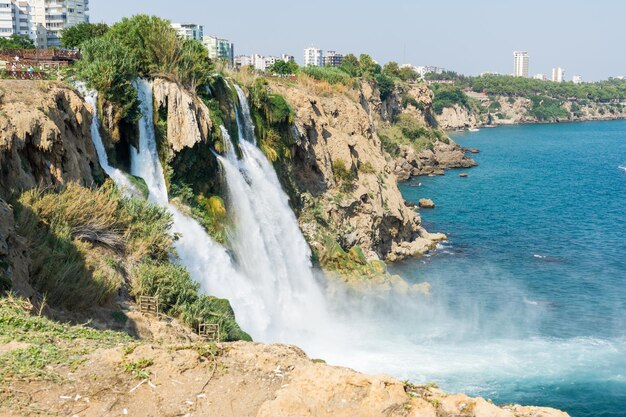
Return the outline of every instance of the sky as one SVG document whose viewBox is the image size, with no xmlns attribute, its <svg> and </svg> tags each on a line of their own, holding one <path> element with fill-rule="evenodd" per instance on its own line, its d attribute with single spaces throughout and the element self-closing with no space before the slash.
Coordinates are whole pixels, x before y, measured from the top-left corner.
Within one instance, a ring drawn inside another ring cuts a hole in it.
<svg viewBox="0 0 626 417">
<path fill-rule="evenodd" d="M 579 74 L 586 81 L 605 79 L 611 76 L 626 75 L 626 0 L 473 0 L 309 0 L 90 0 L 90 17 L 92 22 L 113 23 L 123 17 L 140 13 L 153 14 L 180 23 L 197 23 L 205 26 L 205 33 L 221 36 L 235 43 L 235 55 L 258 53 L 262 55 L 291 54 L 302 64 L 304 47 L 313 46 L 342 53 L 368 53 L 382 65 L 389 61 L 442 67 L 469 75 L 477 75 L 486 71 L 510 74 L 513 70 L 513 50 L 528 51 L 530 58 L 529 71 L 531 75 L 541 73 L 550 76 L 552 67 L 564 67 L 566 79 Z"/>
</svg>

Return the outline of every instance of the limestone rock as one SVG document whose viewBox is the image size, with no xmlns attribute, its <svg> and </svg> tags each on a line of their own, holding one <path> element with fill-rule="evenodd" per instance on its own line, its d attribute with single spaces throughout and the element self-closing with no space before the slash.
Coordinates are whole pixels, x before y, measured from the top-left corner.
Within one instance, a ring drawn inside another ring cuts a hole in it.
<svg viewBox="0 0 626 417">
<path fill-rule="evenodd" d="M 466 108 L 457 104 L 453 106 L 444 108 L 441 114 L 436 116 L 437 121 L 440 127 L 445 130 L 452 130 L 470 128 L 478 126 L 479 122 L 475 115 Z"/>
<path fill-rule="evenodd" d="M 427 199 L 423 198 L 419 200 L 419 207 L 424 208 L 435 208 L 435 205 L 432 199 Z"/>
<path fill-rule="evenodd" d="M 2 98 L 0 117 L 0 195 L 32 188 L 38 185 L 53 186 L 74 182 L 84 185 L 92 185 L 94 181 L 93 173 L 103 176 L 91 138 L 90 130 L 92 109 L 88 107 L 81 96 L 74 90 L 60 83 L 5 80 L 0 80 L 0 89 L 5 92 Z"/>
<path fill-rule="evenodd" d="M 192 148 L 196 143 L 207 140 L 212 124 L 207 106 L 194 94 L 188 91 L 178 83 L 162 78 L 156 78 L 153 82 L 153 95 L 155 103 L 155 108 L 162 106 L 167 109 L 167 138 L 175 152 L 180 152 L 184 147 Z"/>
</svg>

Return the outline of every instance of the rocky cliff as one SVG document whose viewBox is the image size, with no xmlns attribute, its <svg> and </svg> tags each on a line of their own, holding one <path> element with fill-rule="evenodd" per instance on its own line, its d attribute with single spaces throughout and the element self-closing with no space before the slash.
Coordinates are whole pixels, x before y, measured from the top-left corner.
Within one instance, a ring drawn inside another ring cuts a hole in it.
<svg viewBox="0 0 626 417">
<path fill-rule="evenodd" d="M 465 107 L 455 104 L 454 106 L 443 108 L 442 113 L 436 116 L 439 127 L 445 130 L 452 130 L 473 128 L 479 125 L 480 123 L 477 116 L 472 111 Z"/>
<path fill-rule="evenodd" d="M 301 226 L 310 244 L 321 253 L 324 249 L 325 235 L 330 234 L 347 250 L 357 245 L 361 247 L 368 258 L 394 260 L 408 256 L 421 254 L 434 246 L 434 242 L 444 237 L 440 235 L 431 235 L 422 228 L 419 216 L 412 210 L 406 207 L 397 185 L 397 178 L 393 172 L 393 166 L 385 157 L 368 102 L 354 90 L 340 92 L 316 91 L 315 86 L 274 82 L 271 89 L 283 96 L 296 113 L 297 145 L 289 173 L 301 193 L 303 208 L 300 218 Z"/>
<path fill-rule="evenodd" d="M 91 113 L 81 96 L 65 84 L 50 82 L 12 81 L 2 80 L 0 84 L 0 194 L 4 196 L 40 185 L 45 186 L 52 186 L 75 182 L 85 185 L 92 185 L 97 177 L 101 181 L 103 177 L 91 139 L 90 129 L 91 121 Z"/>
</svg>

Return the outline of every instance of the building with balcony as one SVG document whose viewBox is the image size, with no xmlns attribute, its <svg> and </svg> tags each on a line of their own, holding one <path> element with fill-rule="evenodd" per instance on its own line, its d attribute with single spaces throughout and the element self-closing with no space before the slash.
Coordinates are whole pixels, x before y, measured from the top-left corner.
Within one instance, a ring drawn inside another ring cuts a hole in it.
<svg viewBox="0 0 626 417">
<path fill-rule="evenodd" d="M 323 66 L 323 56 L 321 48 L 312 47 L 304 49 L 304 67 L 311 66 L 315 66 L 319 67 Z"/>
<path fill-rule="evenodd" d="M 324 63 L 323 61 L 324 66 L 331 67 L 339 67 L 343 61 L 345 56 L 334 51 L 332 51 L 328 50 L 324 55 Z"/>
<path fill-rule="evenodd" d="M 192 39 L 200 41 L 203 41 L 204 35 L 204 26 L 191 23 L 171 23 L 172 28 L 174 28 L 180 38 L 185 39 Z"/>
<path fill-rule="evenodd" d="M 215 60 L 219 60 L 226 61 L 231 68 L 234 64 L 234 44 L 225 39 L 214 36 L 207 35 L 203 37 L 203 44 L 208 48 L 209 58 Z"/>
</svg>

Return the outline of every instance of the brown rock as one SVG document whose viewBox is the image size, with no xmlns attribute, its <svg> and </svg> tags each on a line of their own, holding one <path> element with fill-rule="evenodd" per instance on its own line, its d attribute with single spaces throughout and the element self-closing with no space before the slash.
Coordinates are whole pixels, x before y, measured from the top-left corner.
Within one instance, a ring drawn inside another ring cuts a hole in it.
<svg viewBox="0 0 626 417">
<path fill-rule="evenodd" d="M 424 208 L 435 208 L 435 206 L 434 202 L 430 199 L 425 199 L 423 198 L 419 200 L 419 207 Z"/>
</svg>

